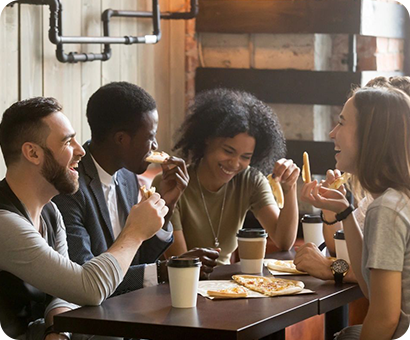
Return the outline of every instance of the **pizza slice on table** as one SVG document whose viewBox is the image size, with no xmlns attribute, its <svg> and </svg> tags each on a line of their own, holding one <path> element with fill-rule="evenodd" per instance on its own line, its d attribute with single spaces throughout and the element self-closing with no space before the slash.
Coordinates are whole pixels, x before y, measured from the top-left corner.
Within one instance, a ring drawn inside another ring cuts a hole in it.
<svg viewBox="0 0 410 340">
<path fill-rule="evenodd" d="M 233 280 L 239 284 L 247 288 L 261 293 L 268 296 L 290 295 L 298 293 L 302 291 L 304 287 L 304 283 L 300 281 L 291 280 L 274 278 L 270 278 L 261 276 L 245 275 L 233 275 Z"/>
<path fill-rule="evenodd" d="M 266 260 L 266 266 L 271 270 L 281 272 L 297 274 L 303 275 L 308 273 L 297 270 L 295 265 L 292 260 L 281 260 L 270 259 Z"/>
<path fill-rule="evenodd" d="M 239 286 L 237 287 L 233 287 L 225 289 L 213 290 L 208 290 L 207 293 L 210 297 L 225 298 L 232 298 L 247 297 L 248 295 L 248 291 L 243 287 Z"/>
</svg>

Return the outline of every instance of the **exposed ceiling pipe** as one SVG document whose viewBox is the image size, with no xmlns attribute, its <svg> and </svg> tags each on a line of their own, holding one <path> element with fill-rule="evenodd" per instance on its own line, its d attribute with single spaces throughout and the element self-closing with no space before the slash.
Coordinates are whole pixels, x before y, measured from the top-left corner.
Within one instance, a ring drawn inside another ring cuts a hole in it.
<svg viewBox="0 0 410 340">
<path fill-rule="evenodd" d="M 152 0 L 152 12 L 145 12 L 123 11 L 108 9 L 103 12 L 102 16 L 104 36 L 100 37 L 77 37 L 63 36 L 62 29 L 62 6 L 60 0 L 19 0 L 8 5 L 12 5 L 16 3 L 24 4 L 43 5 L 48 5 L 50 9 L 50 20 L 49 39 L 53 44 L 57 45 L 56 56 L 59 61 L 65 63 L 72 63 L 98 60 L 105 61 L 111 58 L 112 51 L 109 44 L 132 44 L 137 43 L 154 44 L 160 41 L 161 37 L 160 19 L 182 19 L 186 20 L 194 18 L 198 12 L 198 0 L 191 0 L 191 8 L 189 12 L 177 13 L 168 12 L 160 13 L 159 0 Z M 123 17 L 152 18 L 153 27 L 153 31 L 152 35 L 136 36 L 110 37 L 109 32 L 110 17 Z M 63 44 L 104 44 L 104 48 L 102 53 L 81 53 L 73 52 L 65 53 L 63 49 Z"/>
</svg>

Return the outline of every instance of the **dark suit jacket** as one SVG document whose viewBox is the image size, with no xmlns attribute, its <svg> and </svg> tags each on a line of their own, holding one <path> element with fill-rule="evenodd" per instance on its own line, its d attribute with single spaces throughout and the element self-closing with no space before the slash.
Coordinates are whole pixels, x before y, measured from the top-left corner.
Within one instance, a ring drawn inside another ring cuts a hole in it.
<svg viewBox="0 0 410 340">
<path fill-rule="evenodd" d="M 82 159 L 78 166 L 79 177 L 79 190 L 73 195 L 58 195 L 53 200 L 57 205 L 62 214 L 67 230 L 68 249 L 70 258 L 81 265 L 104 252 L 113 244 L 114 240 L 113 232 L 108 209 L 97 170 L 90 154 L 87 141 L 83 146 L 87 153 Z M 117 295 L 143 287 L 144 269 L 146 263 L 153 263 L 159 258 L 172 242 L 164 242 L 155 236 L 144 242 L 138 251 L 123 281 L 113 295 Z M 132 206 L 138 202 L 139 185 L 135 174 L 125 169 L 117 171 L 117 186 L 118 208 L 123 210 L 126 219 Z"/>
</svg>

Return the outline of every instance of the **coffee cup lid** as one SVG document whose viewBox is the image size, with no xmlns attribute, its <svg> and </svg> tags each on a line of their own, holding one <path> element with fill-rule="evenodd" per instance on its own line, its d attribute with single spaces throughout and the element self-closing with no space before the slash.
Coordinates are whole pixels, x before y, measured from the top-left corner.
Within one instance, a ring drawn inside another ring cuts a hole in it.
<svg viewBox="0 0 410 340">
<path fill-rule="evenodd" d="M 167 262 L 167 266 L 170 267 L 184 268 L 193 267 L 198 267 L 202 265 L 198 257 L 185 257 L 181 258 L 176 256 L 172 256 Z"/>
<path fill-rule="evenodd" d="M 319 215 L 310 215 L 306 214 L 302 217 L 301 222 L 304 223 L 322 223 L 322 219 L 321 218 Z"/>
<path fill-rule="evenodd" d="M 237 234 L 237 237 L 244 238 L 266 238 L 268 235 L 264 229 L 260 229 L 242 228 L 244 229 L 240 229 Z"/>
<path fill-rule="evenodd" d="M 344 230 L 338 230 L 334 235 L 334 239 L 345 240 L 345 237 Z"/>
</svg>

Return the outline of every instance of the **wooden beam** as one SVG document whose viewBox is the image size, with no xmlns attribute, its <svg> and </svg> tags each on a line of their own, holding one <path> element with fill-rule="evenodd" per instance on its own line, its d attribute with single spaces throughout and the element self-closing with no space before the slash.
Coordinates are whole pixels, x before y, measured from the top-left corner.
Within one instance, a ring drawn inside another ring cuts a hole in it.
<svg viewBox="0 0 410 340">
<path fill-rule="evenodd" d="M 295 1 L 283 0 L 199 0 L 200 9 L 196 25 L 197 32 L 235 33 L 271 33 L 275 34 L 286 33 L 302 33 L 311 34 L 315 33 L 330 34 L 357 34 L 373 36 L 381 36 L 395 38 L 405 38 L 405 24 L 408 19 L 408 13 L 404 6 L 394 3 L 387 3 L 370 0 L 324 0 L 320 1 L 314 0 Z"/>
<path fill-rule="evenodd" d="M 261 100 L 270 103 L 306 104 L 329 105 L 343 105 L 353 84 L 363 85 L 370 79 L 380 75 L 391 76 L 403 74 L 399 72 L 394 72 L 386 73 L 375 71 L 354 72 L 332 71 L 279 70 L 240 69 L 208 68 L 198 68 L 196 75 L 196 91 L 198 92 L 218 87 L 223 87 L 242 90 L 252 93 Z"/>
</svg>

